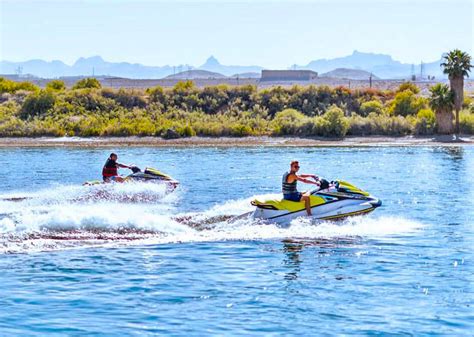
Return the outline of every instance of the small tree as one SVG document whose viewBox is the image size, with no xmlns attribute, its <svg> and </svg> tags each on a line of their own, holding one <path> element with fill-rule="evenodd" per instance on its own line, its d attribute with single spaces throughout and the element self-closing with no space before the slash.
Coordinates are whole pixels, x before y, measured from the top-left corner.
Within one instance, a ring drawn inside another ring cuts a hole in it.
<svg viewBox="0 0 474 337">
<path fill-rule="evenodd" d="M 440 64 L 443 68 L 443 73 L 448 75 L 449 80 L 451 89 L 454 94 L 454 106 L 456 113 L 456 132 L 458 135 L 460 131 L 459 124 L 459 113 L 461 109 L 463 101 L 464 77 L 468 77 L 470 70 L 473 66 L 471 63 L 471 56 L 465 52 L 463 52 L 459 49 L 455 49 L 444 56 L 444 62 Z"/>
<path fill-rule="evenodd" d="M 94 89 L 100 89 L 101 87 L 101 85 L 99 81 L 95 78 L 84 78 L 75 83 L 72 89 L 84 89 L 89 88 Z"/>
<path fill-rule="evenodd" d="M 437 124 L 438 132 L 442 134 L 453 134 L 453 117 L 452 110 L 454 106 L 454 97 L 453 93 L 448 86 L 440 83 L 438 83 L 430 88 L 431 95 L 429 101 L 430 107 L 435 111 Z"/>
</svg>

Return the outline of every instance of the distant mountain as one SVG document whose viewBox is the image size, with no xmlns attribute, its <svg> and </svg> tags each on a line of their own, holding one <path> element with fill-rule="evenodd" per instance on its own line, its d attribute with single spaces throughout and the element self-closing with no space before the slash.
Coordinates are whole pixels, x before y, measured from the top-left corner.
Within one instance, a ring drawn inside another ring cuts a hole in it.
<svg viewBox="0 0 474 337">
<path fill-rule="evenodd" d="M 185 69 L 207 71 L 233 77 L 237 74 L 243 78 L 247 75 L 258 78 L 264 67 L 256 66 L 222 65 L 214 56 L 209 57 L 204 64 L 196 68 L 188 65 L 170 66 L 147 66 L 135 63 L 120 62 L 118 63 L 105 61 L 99 55 L 85 58 L 80 57 L 72 66 L 56 60 L 49 62 L 42 60 L 31 60 L 24 62 L 18 62 L 0 61 L 0 74 L 16 74 L 20 69 L 22 73 L 45 78 L 54 78 L 66 76 L 113 76 L 136 79 L 154 79 L 163 78 Z M 421 69 L 420 64 L 415 65 L 403 63 L 392 59 L 389 55 L 369 53 L 355 51 L 350 55 L 332 59 L 321 59 L 312 61 L 305 65 L 294 65 L 290 69 L 307 69 L 315 71 L 321 74 L 340 68 L 360 70 L 375 74 L 381 78 L 410 78 L 413 71 L 418 78 Z M 423 64 L 423 73 L 424 77 L 429 75 L 438 78 L 445 78 L 440 67 L 441 59 L 433 62 Z"/>
<path fill-rule="evenodd" d="M 321 59 L 312 61 L 305 66 L 293 66 L 298 69 L 309 69 L 317 72 L 321 74 L 339 68 L 344 68 L 364 70 L 373 73 L 382 78 L 410 78 L 413 69 L 417 78 L 420 74 L 421 70 L 420 64 L 415 65 L 403 63 L 393 60 L 390 55 L 378 54 L 355 51 L 350 55 L 332 59 Z M 428 76 L 444 77 L 440 67 L 441 59 L 433 62 L 423 64 L 423 75 Z"/>
<path fill-rule="evenodd" d="M 263 67 L 257 66 L 252 66 L 224 65 L 220 64 L 218 60 L 212 56 L 207 59 L 205 63 L 198 68 L 198 69 L 210 71 L 219 73 L 223 74 L 227 76 L 231 76 L 238 73 L 244 73 L 255 72 L 260 73 Z"/>
<path fill-rule="evenodd" d="M 368 80 L 372 75 L 372 79 L 380 79 L 374 74 L 364 70 L 356 69 L 342 68 L 338 68 L 333 70 L 326 73 L 320 74 L 320 77 L 325 77 L 345 79 L 364 80 Z"/>
<path fill-rule="evenodd" d="M 135 64 L 124 62 L 117 63 L 104 61 L 100 56 L 95 56 L 86 58 L 80 57 L 71 67 L 61 61 L 53 61 L 49 62 L 41 60 L 32 60 L 24 62 L 18 62 L 0 61 L 0 73 L 5 74 L 11 74 L 16 73 L 20 67 L 23 74 L 31 74 L 35 76 L 46 78 L 54 78 L 66 76 L 81 76 L 85 75 L 90 76 L 94 75 L 99 76 L 103 75 L 116 76 L 130 78 L 145 78 L 154 79 L 161 78 L 173 73 L 173 67 L 167 65 L 162 67 L 146 66 L 135 63 Z"/>
<path fill-rule="evenodd" d="M 190 80 L 195 79 L 214 79 L 225 78 L 227 77 L 219 73 L 203 70 L 188 70 L 190 71 L 186 71 L 164 77 L 167 79 Z"/>
</svg>

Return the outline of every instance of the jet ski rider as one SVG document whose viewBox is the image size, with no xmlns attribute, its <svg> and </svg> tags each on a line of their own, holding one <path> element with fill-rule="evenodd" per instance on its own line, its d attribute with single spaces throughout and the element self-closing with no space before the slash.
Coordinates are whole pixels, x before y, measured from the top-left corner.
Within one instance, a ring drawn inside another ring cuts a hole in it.
<svg viewBox="0 0 474 337">
<path fill-rule="evenodd" d="M 125 179 L 118 175 L 118 168 L 125 168 L 132 169 L 132 167 L 130 166 L 118 163 L 117 162 L 118 157 L 116 153 L 111 153 L 104 166 L 102 170 L 103 181 L 105 182 L 109 182 L 113 181 L 118 182 L 123 182 L 124 180 Z"/>
<path fill-rule="evenodd" d="M 300 193 L 297 189 L 297 181 L 300 181 L 304 183 L 317 185 L 318 186 L 320 185 L 318 181 L 320 179 L 315 175 L 304 174 L 296 175 L 300 167 L 298 161 L 295 160 L 290 163 L 290 171 L 285 173 L 282 179 L 282 186 L 283 198 L 290 201 L 299 202 L 301 201 L 305 203 L 305 206 L 308 216 L 312 215 L 311 211 L 310 202 L 310 192 Z M 310 180 L 305 178 L 313 178 L 315 181 Z"/>
</svg>

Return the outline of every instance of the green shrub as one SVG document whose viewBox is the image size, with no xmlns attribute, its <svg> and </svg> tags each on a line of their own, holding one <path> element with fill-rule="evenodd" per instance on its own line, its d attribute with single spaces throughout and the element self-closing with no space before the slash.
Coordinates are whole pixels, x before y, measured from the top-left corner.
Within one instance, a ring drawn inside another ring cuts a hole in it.
<svg viewBox="0 0 474 337">
<path fill-rule="evenodd" d="M 258 104 L 268 109 L 270 115 L 273 116 L 277 113 L 284 110 L 288 107 L 289 103 L 289 94 L 287 89 L 279 86 L 274 87 L 267 89 L 263 89 L 262 91 L 258 92 L 257 96 Z"/>
<path fill-rule="evenodd" d="M 326 134 L 324 135 L 328 136 L 343 137 L 346 135 L 349 128 L 349 123 L 346 117 L 344 117 L 344 113 L 341 109 L 334 105 L 332 105 L 323 116 L 323 119 L 327 121 Z"/>
<path fill-rule="evenodd" d="M 24 102 L 21 108 L 19 115 L 20 118 L 25 120 L 37 116 L 42 116 L 46 114 L 50 109 L 52 109 L 55 103 L 55 97 L 52 93 L 43 90 L 37 93 L 33 93 L 28 96 Z"/>
<path fill-rule="evenodd" d="M 163 88 L 160 86 L 155 86 L 157 87 L 149 88 L 145 91 L 149 96 L 149 102 L 151 103 L 155 103 L 159 104 L 160 108 L 166 107 L 167 103 L 167 97 L 165 93 Z"/>
<path fill-rule="evenodd" d="M 474 135 L 474 114 L 467 111 L 463 111 L 460 115 L 460 129 L 462 133 Z"/>
<path fill-rule="evenodd" d="M 418 97 L 410 90 L 405 90 L 396 94 L 394 99 L 392 102 L 389 110 L 392 115 L 403 116 L 416 115 L 420 109 L 421 109 L 426 105 L 424 99 Z"/>
<path fill-rule="evenodd" d="M 307 121 L 305 116 L 300 112 L 293 109 L 285 109 L 285 110 L 278 112 L 272 122 L 273 133 L 276 135 L 299 135 L 301 126 Z"/>
<path fill-rule="evenodd" d="M 143 95 L 139 91 L 135 90 L 127 90 L 121 89 L 117 90 L 109 89 L 102 89 L 101 93 L 103 97 L 107 98 L 112 99 L 116 102 L 121 106 L 128 109 L 132 109 L 136 107 L 141 108 L 146 108 L 147 102 Z"/>
<path fill-rule="evenodd" d="M 430 135 L 434 133 L 435 132 L 436 124 L 436 118 L 434 112 L 430 109 L 422 109 L 417 113 L 417 117 L 415 121 L 414 129 L 414 133 L 418 135 Z"/>
<path fill-rule="evenodd" d="M 78 81 L 73 85 L 72 89 L 100 89 L 101 87 L 101 83 L 95 78 L 85 78 Z"/>
<path fill-rule="evenodd" d="M 352 115 L 349 119 L 350 126 L 347 134 L 354 135 L 364 136 L 373 135 L 378 135 L 399 136 L 411 134 L 413 131 L 413 126 L 407 119 L 401 116 L 396 116 L 378 115 L 373 113 L 366 117 L 362 117 L 357 115 Z"/>
<path fill-rule="evenodd" d="M 405 82 L 401 84 L 396 91 L 396 93 L 400 93 L 405 91 L 407 90 L 411 91 L 414 94 L 418 94 L 420 91 L 419 87 L 414 84 L 415 83 L 409 82 Z"/>
<path fill-rule="evenodd" d="M 59 80 L 52 80 L 46 84 L 46 90 L 57 91 L 62 91 L 66 89 L 65 83 L 63 81 Z"/>
<path fill-rule="evenodd" d="M 7 79 L 3 77 L 0 77 L 0 94 L 3 93 L 14 93 L 21 90 L 30 91 L 34 92 L 39 91 L 39 88 L 35 85 L 30 82 L 17 82 L 10 80 Z"/>
<path fill-rule="evenodd" d="M 382 103 L 378 100 L 373 100 L 362 103 L 360 107 L 360 115 L 363 116 L 367 116 L 371 113 L 382 114 L 384 111 L 384 107 Z"/>
<path fill-rule="evenodd" d="M 66 95 L 64 95 L 63 100 L 70 104 L 73 110 L 82 110 L 89 113 L 96 113 L 98 112 L 104 114 L 109 113 L 119 107 L 118 106 L 117 102 L 110 98 L 102 96 L 98 90 L 90 89 L 85 89 L 81 90 L 76 90 L 68 91 Z"/>
</svg>

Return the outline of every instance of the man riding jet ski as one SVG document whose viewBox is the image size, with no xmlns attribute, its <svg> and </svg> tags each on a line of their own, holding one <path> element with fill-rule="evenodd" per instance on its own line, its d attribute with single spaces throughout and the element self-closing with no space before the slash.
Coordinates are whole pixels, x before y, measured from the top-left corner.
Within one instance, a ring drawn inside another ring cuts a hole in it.
<svg viewBox="0 0 474 337">
<path fill-rule="evenodd" d="M 253 218 L 262 219 L 281 224 L 288 223 L 295 218 L 310 214 L 314 219 L 329 220 L 333 220 L 366 213 L 370 212 L 381 205 L 381 201 L 347 182 L 338 180 L 331 182 L 312 175 L 296 175 L 300 165 L 296 162 L 292 162 L 290 171 L 283 176 L 282 187 L 284 198 L 277 200 L 254 200 L 250 203 L 256 207 L 253 213 Z M 318 185 L 317 189 L 302 194 L 296 190 L 296 182 L 297 180 Z M 290 182 L 288 178 L 292 173 L 299 178 Z M 306 179 L 306 177 L 310 177 L 318 182 L 313 183 L 312 181 Z M 291 192 L 292 196 L 288 196 Z"/>
<path fill-rule="evenodd" d="M 117 161 L 118 157 L 116 153 L 111 153 L 104 166 L 102 170 L 103 181 L 105 182 L 109 182 L 113 181 L 118 182 L 123 182 L 124 180 L 118 173 L 118 168 L 127 168 L 132 170 L 133 171 L 131 166 L 126 165 L 118 163 Z"/>
<path fill-rule="evenodd" d="M 94 185 L 113 182 L 123 183 L 124 182 L 144 182 L 163 183 L 167 185 L 167 190 L 171 192 L 178 186 L 179 182 L 175 180 L 170 176 L 152 168 L 146 168 L 142 173 L 141 169 L 136 166 L 131 166 L 117 163 L 118 156 L 114 153 L 112 153 L 105 164 L 102 171 L 103 181 L 95 180 L 86 182 L 82 185 Z M 118 176 L 118 167 L 129 168 L 133 173 L 125 177 Z"/>
<path fill-rule="evenodd" d="M 283 199 L 295 202 L 304 202 L 308 217 L 312 215 L 311 211 L 310 202 L 310 195 L 308 192 L 302 193 L 297 191 L 297 180 L 309 184 L 314 184 L 319 186 L 316 175 L 312 175 L 304 174 L 296 175 L 300 167 L 298 161 L 292 161 L 290 164 L 290 171 L 285 173 L 282 178 L 282 187 Z M 308 180 L 307 178 L 313 178 L 315 181 Z"/>
</svg>

